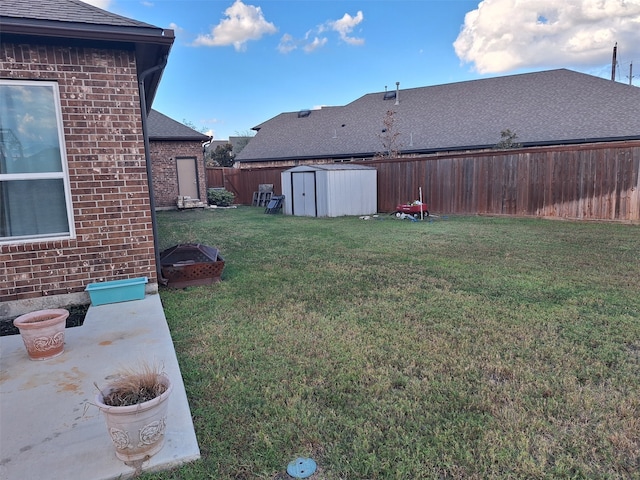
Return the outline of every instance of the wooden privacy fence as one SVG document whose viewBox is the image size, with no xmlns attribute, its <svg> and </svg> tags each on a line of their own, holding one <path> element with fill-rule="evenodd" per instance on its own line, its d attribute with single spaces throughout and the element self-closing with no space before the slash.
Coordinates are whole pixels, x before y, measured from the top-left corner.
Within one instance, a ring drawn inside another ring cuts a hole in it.
<svg viewBox="0 0 640 480">
<path fill-rule="evenodd" d="M 635 221 L 640 219 L 639 173 L 640 169 L 640 142 L 627 142 L 614 146 L 605 144 L 483 152 L 411 159 L 377 163 L 379 194 L 378 204 L 380 211 L 391 211 L 398 200 L 408 201 L 417 199 L 420 186 L 431 211 L 458 214 L 490 214 L 608 220 Z"/>
<path fill-rule="evenodd" d="M 454 214 L 478 214 L 532 216 L 595 220 L 640 221 L 640 141 L 487 151 L 370 161 L 365 163 L 378 170 L 378 212 L 392 212 L 397 204 L 417 200 L 420 188 L 431 213 Z M 280 172 L 290 167 L 271 167 L 243 169 L 207 169 L 208 187 L 223 187 L 235 194 L 237 203 L 250 205 L 253 193 L 261 183 L 274 183 L 274 193 L 279 194 L 281 190 Z"/>
<path fill-rule="evenodd" d="M 282 167 L 254 168 L 244 169 L 217 167 L 206 169 L 207 184 L 207 188 L 223 188 L 235 194 L 235 198 L 234 202 L 243 205 L 252 205 L 253 193 L 257 191 L 260 184 L 273 184 L 273 192 L 277 194 L 281 194 L 281 177 L 280 173 L 287 168 Z"/>
</svg>

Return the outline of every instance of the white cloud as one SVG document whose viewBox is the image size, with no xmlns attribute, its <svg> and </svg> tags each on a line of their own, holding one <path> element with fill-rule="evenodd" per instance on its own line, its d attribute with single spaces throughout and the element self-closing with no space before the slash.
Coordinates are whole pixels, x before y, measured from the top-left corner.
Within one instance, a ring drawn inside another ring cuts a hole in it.
<svg viewBox="0 0 640 480">
<path fill-rule="evenodd" d="M 199 35 L 194 42 L 194 45 L 205 46 L 224 46 L 233 45 L 236 51 L 245 51 L 248 40 L 257 40 L 267 34 L 273 34 L 277 32 L 275 25 L 264 18 L 261 8 L 251 5 L 246 5 L 240 0 L 236 0 L 230 7 L 225 10 L 226 18 L 213 28 L 210 34 L 203 35 Z"/>
<path fill-rule="evenodd" d="M 278 50 L 282 53 L 288 53 L 298 48 L 296 43 L 297 43 L 293 36 L 289 34 L 284 34 L 282 37 L 278 46 Z"/>
<path fill-rule="evenodd" d="M 284 34 L 278 46 L 278 50 L 282 53 L 286 54 L 301 47 L 306 53 L 310 53 L 324 46 L 329 40 L 325 37 L 313 36 L 312 31 L 307 33 L 303 39 L 295 39 L 291 34 Z M 312 36 L 314 40 L 309 40 Z"/>
<path fill-rule="evenodd" d="M 350 36 L 354 28 L 363 21 L 364 17 L 362 11 L 358 11 L 355 17 L 353 17 L 346 12 L 341 19 L 331 22 L 329 22 L 327 26 L 338 33 L 341 39 L 347 43 L 353 45 L 360 45 L 364 44 L 364 39 Z"/>
<path fill-rule="evenodd" d="M 328 39 L 325 37 L 321 38 L 317 37 L 314 37 L 313 42 L 309 43 L 304 46 L 304 51 L 308 53 L 310 53 L 323 46 L 327 43 Z"/>
<path fill-rule="evenodd" d="M 289 34 L 284 34 L 277 49 L 282 53 L 288 53 L 300 47 L 308 54 L 326 45 L 329 40 L 324 34 L 327 32 L 337 32 L 341 40 L 351 45 L 364 45 L 364 39 L 350 36 L 354 28 L 363 21 L 364 17 L 362 12 L 359 10 L 354 18 L 346 12 L 341 19 L 328 21 L 306 32 L 304 38 L 298 40 Z"/>
<path fill-rule="evenodd" d="M 625 51 L 628 56 L 640 54 L 640 0 L 565 0 L 561 2 L 554 0 L 483 0 L 476 9 L 467 13 L 460 33 L 453 45 L 458 56 L 463 62 L 473 64 L 478 73 L 498 73 L 520 68 L 543 66 L 595 65 L 610 63 L 614 44 L 618 41 L 619 51 Z"/>
</svg>

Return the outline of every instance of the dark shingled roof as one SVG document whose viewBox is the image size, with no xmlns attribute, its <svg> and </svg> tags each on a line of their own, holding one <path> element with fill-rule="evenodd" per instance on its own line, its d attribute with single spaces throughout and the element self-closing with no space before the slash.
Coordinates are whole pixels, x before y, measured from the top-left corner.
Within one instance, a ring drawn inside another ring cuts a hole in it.
<svg viewBox="0 0 640 480">
<path fill-rule="evenodd" d="M 148 122 L 147 126 L 150 140 L 194 141 L 207 142 L 210 137 L 195 130 L 155 110 L 151 110 L 148 116 Z"/>
<path fill-rule="evenodd" d="M 399 90 L 398 103 L 395 98 L 384 100 L 385 92 L 367 94 L 344 106 L 313 110 L 307 117 L 296 112 L 283 113 L 255 127 L 258 133 L 236 158 L 241 162 L 293 159 L 349 158 L 369 157 L 381 151 L 383 122 L 387 111 L 395 112 L 394 130 L 400 134 L 397 138 L 402 153 L 427 153 L 441 151 L 471 150 L 493 147 L 501 140 L 501 131 L 508 129 L 517 134 L 517 141 L 525 146 L 580 143 L 598 141 L 640 139 L 640 88 L 564 69 L 554 70 L 418 88 Z"/>
<path fill-rule="evenodd" d="M 20 0 L 0 0 L 0 10 L 3 17 L 44 20 L 55 22 L 118 26 L 123 27 L 138 27 L 157 28 L 151 25 L 108 12 L 79 0 L 58 0 L 54 1 L 38 0 L 37 2 Z"/>
<path fill-rule="evenodd" d="M 78 0 L 0 0 L 0 30 L 3 42 L 14 42 L 36 44 L 67 45 L 102 48 L 112 48 L 135 51 L 138 74 L 156 67 L 162 67 L 168 56 L 175 37 L 172 30 L 165 29 L 108 12 Z M 154 69 L 144 79 L 145 91 L 147 95 L 147 107 L 150 108 L 162 75 L 163 68 Z"/>
</svg>

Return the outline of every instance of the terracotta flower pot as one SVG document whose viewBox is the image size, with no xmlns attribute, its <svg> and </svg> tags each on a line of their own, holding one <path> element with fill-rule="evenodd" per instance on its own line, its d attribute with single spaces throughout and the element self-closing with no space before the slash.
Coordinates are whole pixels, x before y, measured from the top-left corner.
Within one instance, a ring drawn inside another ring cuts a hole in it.
<svg viewBox="0 0 640 480">
<path fill-rule="evenodd" d="M 46 360 L 61 355 L 64 350 L 64 343 L 66 320 L 69 315 L 69 311 L 62 309 L 48 309 L 31 312 L 18 317 L 13 322 L 14 326 L 18 328 L 30 359 L 35 360 Z"/>
<path fill-rule="evenodd" d="M 98 407 L 103 413 L 107 426 L 108 432 L 114 445 L 117 457 L 126 463 L 146 460 L 161 450 L 164 444 L 168 405 L 168 400 L 172 390 L 172 385 L 169 378 L 163 374 L 159 374 L 159 382 L 166 386 L 166 391 L 156 398 L 139 404 L 127 406 L 109 406 L 104 403 L 104 396 L 108 396 L 112 392 L 112 387 L 107 387 L 104 392 L 97 393 L 95 401 Z"/>
</svg>

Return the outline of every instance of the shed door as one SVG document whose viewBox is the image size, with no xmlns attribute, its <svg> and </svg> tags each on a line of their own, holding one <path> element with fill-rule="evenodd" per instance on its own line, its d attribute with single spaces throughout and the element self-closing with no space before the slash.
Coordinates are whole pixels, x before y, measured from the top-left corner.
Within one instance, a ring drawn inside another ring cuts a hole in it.
<svg viewBox="0 0 640 480">
<path fill-rule="evenodd" d="M 317 216 L 316 193 L 315 176 L 315 172 L 295 172 L 291 174 L 292 182 L 292 214 L 302 216 Z"/>
<path fill-rule="evenodd" d="M 176 158 L 178 185 L 178 196 L 188 196 L 193 199 L 199 199 L 199 192 L 197 178 L 197 159 L 192 157 L 190 158 Z"/>
</svg>

